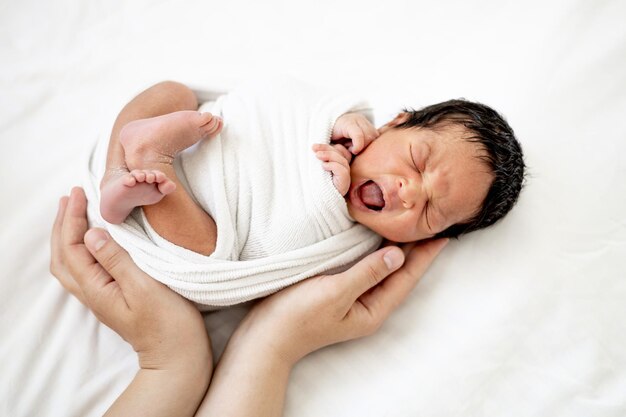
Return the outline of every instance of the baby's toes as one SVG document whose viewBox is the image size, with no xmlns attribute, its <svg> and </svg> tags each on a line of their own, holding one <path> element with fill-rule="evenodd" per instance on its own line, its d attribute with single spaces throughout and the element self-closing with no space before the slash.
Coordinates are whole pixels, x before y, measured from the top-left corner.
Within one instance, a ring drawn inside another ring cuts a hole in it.
<svg viewBox="0 0 626 417">
<path fill-rule="evenodd" d="M 122 180 L 122 184 L 128 187 L 133 187 L 137 182 L 134 176 L 130 173 L 129 173 L 125 175 Z"/>
<path fill-rule="evenodd" d="M 157 187 L 162 194 L 165 195 L 172 193 L 176 188 L 176 184 L 172 181 L 166 178 L 163 182 L 158 183 Z"/>
<path fill-rule="evenodd" d="M 198 116 L 198 124 L 202 137 L 209 136 L 215 134 L 216 127 L 218 126 L 221 119 L 217 116 L 213 115 L 207 112 L 205 113 L 200 113 Z"/>
<path fill-rule="evenodd" d="M 168 182 L 174 184 L 166 174 L 159 170 L 153 170 L 151 171 L 155 176 L 155 183 L 159 184 L 163 184 Z"/>
<path fill-rule="evenodd" d="M 132 170 L 130 173 L 134 178 L 137 182 L 145 182 L 146 178 L 146 175 L 144 171 L 142 170 Z"/>
<path fill-rule="evenodd" d="M 152 170 L 152 172 L 155 176 L 155 182 L 157 183 L 161 183 L 169 179 L 167 177 L 162 171 L 156 170 Z"/>
<path fill-rule="evenodd" d="M 145 182 L 150 184 L 154 183 L 156 179 L 156 175 L 151 171 L 146 171 L 145 174 L 146 177 Z"/>
<path fill-rule="evenodd" d="M 199 112 L 197 121 L 199 126 L 201 127 L 209 124 L 214 118 L 214 116 L 209 112 L 203 112 L 205 113 L 200 113 Z"/>
<path fill-rule="evenodd" d="M 203 127 L 204 131 L 204 134 L 208 136 L 213 136 L 220 132 L 222 127 L 222 120 L 221 118 L 217 116 L 213 116 L 212 120 L 205 126 Z"/>
<path fill-rule="evenodd" d="M 211 136 L 218 135 L 216 134 L 220 133 L 223 127 L 223 119 L 217 117 L 217 122 L 215 128 L 208 134 Z"/>
</svg>

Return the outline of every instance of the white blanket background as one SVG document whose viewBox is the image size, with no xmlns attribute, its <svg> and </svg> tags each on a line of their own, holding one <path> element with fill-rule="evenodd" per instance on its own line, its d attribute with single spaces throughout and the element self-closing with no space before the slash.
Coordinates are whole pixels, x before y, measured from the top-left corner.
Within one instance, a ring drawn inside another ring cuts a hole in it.
<svg viewBox="0 0 626 417">
<path fill-rule="evenodd" d="M 59 197 L 79 182 L 83 159 L 94 141 L 109 130 L 119 109 L 136 93 L 159 80 L 174 79 L 211 90 L 227 89 L 243 77 L 264 73 L 284 73 L 320 85 L 340 87 L 367 94 L 379 107 L 379 123 L 403 106 L 419 106 L 455 97 L 484 101 L 504 113 L 522 141 L 529 166 L 529 182 L 517 208 L 496 228 L 470 235 L 448 246 L 407 301 L 374 337 L 323 349 L 305 358 L 294 371 L 287 395 L 285 416 L 626 416 L 626 3 L 620 0 L 528 2 L 472 1 L 309 1 L 132 1 L 26 0 L 0 3 L 0 334 L 0 416 L 98 416 L 129 383 L 137 367 L 134 351 L 61 288 L 49 273 L 49 233 Z M 206 319 L 217 353 L 245 310 L 241 307 L 207 315 Z"/>
</svg>

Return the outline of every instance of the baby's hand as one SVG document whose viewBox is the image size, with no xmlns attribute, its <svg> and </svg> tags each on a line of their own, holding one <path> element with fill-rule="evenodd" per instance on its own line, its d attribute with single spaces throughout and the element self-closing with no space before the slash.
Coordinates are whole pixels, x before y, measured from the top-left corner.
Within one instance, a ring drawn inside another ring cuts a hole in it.
<svg viewBox="0 0 626 417">
<path fill-rule="evenodd" d="M 325 170 L 331 172 L 333 183 L 336 188 L 342 196 L 348 192 L 350 185 L 350 166 L 349 164 L 352 156 L 343 145 L 314 144 L 312 148 L 319 160 L 323 161 L 322 165 Z"/>
<path fill-rule="evenodd" d="M 359 113 L 346 113 L 338 118 L 334 126 L 331 138 L 332 141 L 338 141 L 344 143 L 343 139 L 348 139 L 346 146 L 350 152 L 356 155 L 364 149 L 375 139 L 380 135 L 377 130 L 365 116 Z"/>
</svg>

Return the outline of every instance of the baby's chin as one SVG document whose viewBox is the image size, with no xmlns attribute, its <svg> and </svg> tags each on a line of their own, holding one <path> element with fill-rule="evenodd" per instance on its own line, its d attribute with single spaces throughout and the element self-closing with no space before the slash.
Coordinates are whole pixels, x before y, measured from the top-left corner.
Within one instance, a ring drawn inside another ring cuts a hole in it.
<svg viewBox="0 0 626 417">
<path fill-rule="evenodd" d="M 368 228 L 376 233 L 389 242 L 401 244 L 402 243 L 410 243 L 428 239 L 433 237 L 435 235 L 429 234 L 407 234 L 403 231 L 392 231 L 379 224 L 371 224 L 367 220 L 363 219 L 359 222 L 359 213 L 354 214 L 350 212 L 350 206 L 348 203 L 348 211 L 351 217 L 358 223 Z"/>
<path fill-rule="evenodd" d="M 409 237 L 396 236 L 387 234 L 381 234 L 379 233 L 385 240 L 391 243 L 394 243 L 401 244 L 419 242 L 419 241 L 426 240 L 432 237 L 432 236 L 423 237 L 415 239 L 413 239 Z"/>
</svg>

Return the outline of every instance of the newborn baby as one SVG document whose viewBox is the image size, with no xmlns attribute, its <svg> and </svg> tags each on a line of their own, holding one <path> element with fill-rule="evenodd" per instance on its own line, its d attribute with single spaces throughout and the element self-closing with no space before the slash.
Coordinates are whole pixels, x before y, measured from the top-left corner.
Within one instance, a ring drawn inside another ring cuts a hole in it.
<svg viewBox="0 0 626 417">
<path fill-rule="evenodd" d="M 380 137 L 365 115 L 355 113 L 344 114 L 337 120 L 332 133 L 332 140 L 340 140 L 341 144 L 316 144 L 313 148 L 324 169 L 332 172 L 333 183 L 339 192 L 345 196 L 352 218 L 393 242 L 407 242 L 421 240 L 440 234 L 452 226 L 458 228 L 469 224 L 480 213 L 495 176 L 487 150 L 461 122 L 459 113 L 456 120 L 443 120 L 428 129 L 410 125 L 419 117 L 416 112 L 403 112 L 379 130 Z M 170 210 L 177 210 L 176 216 L 198 223 L 185 225 L 185 229 L 202 230 L 207 223 L 211 224 L 210 216 L 204 212 L 200 213 L 180 183 L 173 168 L 173 161 L 178 153 L 201 140 L 219 134 L 223 121 L 213 114 L 190 111 L 181 111 L 165 115 L 131 122 L 120 132 L 120 141 L 124 148 L 129 172 L 103 182 L 101 208 L 103 218 L 112 223 L 121 223 L 135 207 L 159 203 L 166 195 L 171 194 L 167 208 L 151 219 L 151 224 L 160 234 L 169 236 L 172 242 L 191 250 L 208 255 L 215 246 L 217 228 L 211 227 L 201 236 L 179 234 L 182 224 L 172 224 Z M 457 101 L 437 105 L 461 109 L 481 108 L 479 104 Z M 344 139 L 353 142 L 346 148 Z M 177 188 L 182 192 L 172 194 Z"/>
<path fill-rule="evenodd" d="M 501 218 L 513 207 L 521 190 L 524 174 L 524 164 L 520 146 L 508 124 L 497 112 L 484 105 L 463 100 L 452 100 L 417 110 L 405 110 L 377 130 L 362 112 L 350 111 L 339 115 L 332 123 L 326 143 L 315 143 L 310 150 L 321 162 L 322 169 L 329 172 L 335 189 L 344 199 L 350 219 L 395 242 L 409 242 L 435 237 L 451 237 L 489 226 Z M 177 174 L 174 162 L 181 152 L 201 141 L 210 141 L 220 134 L 226 120 L 209 112 L 182 111 L 151 118 L 131 121 L 118 134 L 128 170 L 105 176 L 101 184 L 100 212 L 103 218 L 110 223 L 119 224 L 137 207 L 142 207 L 149 224 L 159 236 L 185 249 L 208 256 L 215 252 L 220 226 L 195 200 Z M 275 160 L 277 166 L 287 161 Z"/>
</svg>

